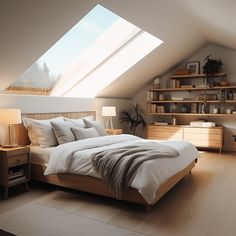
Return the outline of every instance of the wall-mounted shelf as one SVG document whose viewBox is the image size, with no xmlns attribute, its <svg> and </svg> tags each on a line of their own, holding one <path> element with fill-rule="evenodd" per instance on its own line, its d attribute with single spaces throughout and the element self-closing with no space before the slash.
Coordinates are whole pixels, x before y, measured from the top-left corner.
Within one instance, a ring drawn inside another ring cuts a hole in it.
<svg viewBox="0 0 236 236">
<path fill-rule="evenodd" d="M 174 91 L 172 92 L 181 91 L 203 91 L 208 90 L 206 91 L 215 90 L 225 90 L 236 89 L 236 85 L 232 85 L 234 86 L 223 86 L 209 87 L 205 87 L 197 88 L 199 87 L 187 88 L 163 88 L 157 89 L 153 88 L 147 90 L 149 91 L 164 92 L 170 92 Z"/>
<path fill-rule="evenodd" d="M 205 116 L 220 117 L 236 117 L 236 115 L 232 114 L 221 114 L 217 113 L 219 114 L 205 113 L 153 113 L 149 112 L 146 114 L 150 115 L 165 116 Z"/>
<path fill-rule="evenodd" d="M 168 77 L 171 79 L 190 79 L 197 78 L 195 79 L 200 78 L 206 78 L 206 74 L 191 74 L 187 75 L 175 75 Z M 212 76 L 214 77 L 223 77 L 227 76 L 227 74 L 223 72 L 221 73 L 217 73 Z"/>
<path fill-rule="evenodd" d="M 207 78 L 206 74 L 197 74 L 195 75 L 175 75 L 170 77 L 171 83 L 172 88 L 152 88 L 147 91 L 147 111 L 153 114 L 161 115 L 182 116 L 186 115 L 213 116 L 225 116 L 230 117 L 231 114 L 224 114 L 228 108 L 231 111 L 236 111 L 236 85 L 224 86 L 215 86 L 213 87 L 208 84 Z M 216 73 L 213 77 L 218 79 L 210 84 L 220 84 L 222 78 L 226 77 L 226 73 Z M 177 92 L 182 92 L 181 95 L 174 96 L 172 95 Z M 204 79 L 203 81 L 199 80 L 196 81 L 195 79 Z M 195 90 L 195 93 L 188 94 Z M 215 112 L 216 108 L 219 113 Z"/>
<path fill-rule="evenodd" d="M 156 104 L 173 103 L 221 103 L 221 101 L 219 100 L 209 100 L 205 101 L 201 100 L 167 100 L 157 101 L 151 100 L 147 102 L 150 103 Z M 224 103 L 233 103 L 231 104 L 235 103 L 236 105 L 236 100 L 225 100 Z"/>
</svg>

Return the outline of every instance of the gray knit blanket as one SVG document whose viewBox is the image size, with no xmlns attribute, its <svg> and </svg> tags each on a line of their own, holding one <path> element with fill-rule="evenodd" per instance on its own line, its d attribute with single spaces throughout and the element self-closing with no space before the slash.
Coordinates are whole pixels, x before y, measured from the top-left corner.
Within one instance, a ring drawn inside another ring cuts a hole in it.
<svg viewBox="0 0 236 236">
<path fill-rule="evenodd" d="M 174 158 L 180 155 L 179 154 L 178 151 L 171 147 L 155 142 L 137 142 L 137 143 L 119 148 L 109 149 L 105 150 L 92 154 L 92 163 L 95 170 L 102 178 L 106 184 L 115 194 L 116 198 L 121 199 L 123 193 L 127 190 L 129 185 L 133 178 L 135 173 L 140 165 L 145 162 L 151 160 L 159 158 Z"/>
</svg>

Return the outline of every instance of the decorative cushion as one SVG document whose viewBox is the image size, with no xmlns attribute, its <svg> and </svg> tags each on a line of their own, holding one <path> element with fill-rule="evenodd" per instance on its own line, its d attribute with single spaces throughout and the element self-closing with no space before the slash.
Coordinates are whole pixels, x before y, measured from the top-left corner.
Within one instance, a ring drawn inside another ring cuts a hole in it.
<svg viewBox="0 0 236 236">
<path fill-rule="evenodd" d="M 94 127 L 90 128 L 83 128 L 75 127 L 71 127 L 71 129 L 77 140 L 88 139 L 88 138 L 99 137 L 99 135 Z"/>
<path fill-rule="evenodd" d="M 76 140 L 74 135 L 71 130 L 72 125 L 73 126 L 72 122 L 68 121 L 60 120 L 52 121 L 50 121 L 51 124 L 56 137 L 59 144 L 67 143 L 68 142 L 72 142 Z"/>
<path fill-rule="evenodd" d="M 94 120 L 94 116 L 89 116 L 79 119 L 73 119 L 64 117 L 65 122 L 66 121 L 70 121 L 72 123 L 72 127 L 73 126 L 84 128 L 85 126 L 83 119 L 86 119 L 92 121 Z"/>
<path fill-rule="evenodd" d="M 85 128 L 90 128 L 94 127 L 99 135 L 100 136 L 106 136 L 107 134 L 107 133 L 104 127 L 100 122 L 96 121 L 91 121 L 84 119 L 83 120 L 85 124 Z"/>
<path fill-rule="evenodd" d="M 26 128 L 28 131 L 28 135 L 30 139 L 31 143 L 31 145 L 39 145 L 44 147 L 55 146 L 58 144 L 54 133 L 51 126 L 50 121 L 59 120 L 63 121 L 63 117 L 58 117 L 53 119 L 47 120 L 39 120 L 28 118 L 23 118 L 23 123 Z"/>
</svg>

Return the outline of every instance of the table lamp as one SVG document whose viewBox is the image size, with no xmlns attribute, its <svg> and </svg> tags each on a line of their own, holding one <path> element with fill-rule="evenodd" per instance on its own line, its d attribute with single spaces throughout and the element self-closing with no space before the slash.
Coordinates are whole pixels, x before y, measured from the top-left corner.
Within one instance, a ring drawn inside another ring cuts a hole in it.
<svg viewBox="0 0 236 236">
<path fill-rule="evenodd" d="M 106 129 L 110 128 L 109 127 L 109 122 L 110 124 L 111 129 L 113 129 L 112 117 L 116 116 L 116 107 L 114 106 L 103 106 L 102 109 L 102 116 L 107 117 L 106 125 Z"/>
<path fill-rule="evenodd" d="M 13 128 L 15 124 L 20 124 L 21 122 L 21 113 L 20 109 L 0 109 L 0 124 L 2 125 L 6 125 L 7 127 L 7 140 L 8 140 L 6 144 L 4 144 L 0 145 L 4 148 L 12 148 L 18 146 L 14 143 L 15 133 L 15 129 L 13 134 L 12 129 Z"/>
</svg>

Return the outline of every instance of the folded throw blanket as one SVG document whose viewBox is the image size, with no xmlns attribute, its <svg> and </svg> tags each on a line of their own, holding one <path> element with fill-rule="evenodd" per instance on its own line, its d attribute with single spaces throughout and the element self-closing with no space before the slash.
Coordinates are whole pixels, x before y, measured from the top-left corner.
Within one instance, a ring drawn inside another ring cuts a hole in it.
<svg viewBox="0 0 236 236">
<path fill-rule="evenodd" d="M 107 185 L 115 194 L 117 199 L 121 199 L 122 193 L 126 191 L 136 171 L 141 164 L 146 161 L 152 160 L 158 158 L 174 158 L 180 155 L 174 148 L 155 142 L 138 142 L 132 145 L 128 145 L 121 148 L 109 149 L 105 150 L 92 154 L 92 163 L 95 170 L 100 175 Z"/>
</svg>

